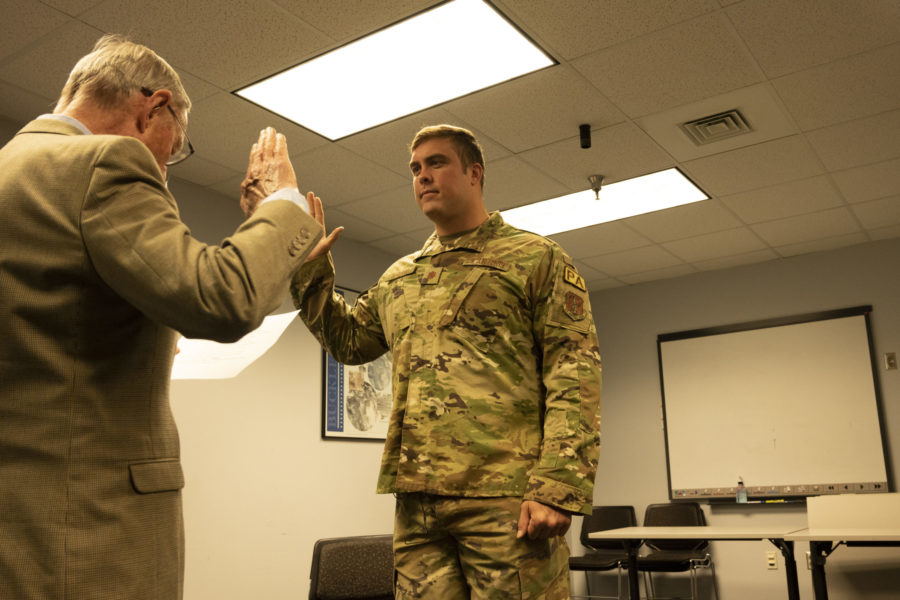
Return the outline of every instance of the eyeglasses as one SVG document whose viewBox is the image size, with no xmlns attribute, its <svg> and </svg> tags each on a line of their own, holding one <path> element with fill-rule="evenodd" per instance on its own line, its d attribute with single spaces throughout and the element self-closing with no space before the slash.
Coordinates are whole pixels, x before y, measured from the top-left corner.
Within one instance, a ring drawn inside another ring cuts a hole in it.
<svg viewBox="0 0 900 600">
<path fill-rule="evenodd" d="M 170 112 L 182 133 L 183 137 L 183 142 L 179 148 L 175 153 L 171 154 L 169 158 L 166 162 L 166 166 L 172 166 L 181 163 L 192 155 L 195 151 L 191 143 L 185 130 L 173 109 L 167 103 L 166 107 Z M 141 88 L 141 92 L 146 96 L 152 96 L 153 92 L 147 88 Z"/>
</svg>

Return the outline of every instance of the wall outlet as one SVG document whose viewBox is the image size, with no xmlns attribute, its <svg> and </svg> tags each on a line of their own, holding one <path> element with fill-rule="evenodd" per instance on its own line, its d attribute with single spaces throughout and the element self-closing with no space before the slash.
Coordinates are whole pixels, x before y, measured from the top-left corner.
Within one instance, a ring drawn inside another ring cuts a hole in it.
<svg viewBox="0 0 900 600">
<path fill-rule="evenodd" d="M 767 568 L 771 570 L 778 569 L 777 556 L 776 552 L 772 551 L 766 553 L 766 558 Z"/>
<path fill-rule="evenodd" d="M 892 352 L 887 352 L 889 353 L 884 353 L 884 364 L 886 370 L 896 370 L 898 367 L 896 353 Z"/>
</svg>

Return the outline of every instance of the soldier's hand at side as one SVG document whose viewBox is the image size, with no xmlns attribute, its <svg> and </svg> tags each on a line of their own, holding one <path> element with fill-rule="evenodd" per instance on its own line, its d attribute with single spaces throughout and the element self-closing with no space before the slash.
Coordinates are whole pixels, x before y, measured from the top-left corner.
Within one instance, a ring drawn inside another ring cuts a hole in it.
<svg viewBox="0 0 900 600">
<path fill-rule="evenodd" d="M 517 531 L 517 538 L 521 539 L 526 535 L 531 539 L 537 540 L 564 535 L 568 530 L 571 523 L 570 515 L 553 507 L 534 501 L 524 500 L 521 507 Z"/>
<path fill-rule="evenodd" d="M 344 228 L 341 226 L 336 228 L 327 236 L 323 236 L 307 257 L 307 262 L 317 257 L 328 253 L 339 237 Z M 307 192 L 307 198 L 310 208 L 310 212 L 325 232 L 325 222 L 323 205 L 321 199 L 312 192 Z"/>
<path fill-rule="evenodd" d="M 256 209 L 261 201 L 273 193 L 284 188 L 297 188 L 297 180 L 288 154 L 285 136 L 268 127 L 261 132 L 258 140 L 251 149 L 247 173 L 241 185 L 242 194 L 240 203 L 245 216 L 249 217 Z"/>
</svg>

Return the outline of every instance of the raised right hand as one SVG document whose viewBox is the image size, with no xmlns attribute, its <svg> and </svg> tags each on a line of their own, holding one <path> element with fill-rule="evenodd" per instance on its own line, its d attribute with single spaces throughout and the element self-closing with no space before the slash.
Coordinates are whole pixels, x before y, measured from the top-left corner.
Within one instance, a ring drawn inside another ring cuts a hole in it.
<svg viewBox="0 0 900 600">
<path fill-rule="evenodd" d="M 339 226 L 326 236 L 322 237 L 317 244 L 306 258 L 307 262 L 317 257 L 328 253 L 339 237 L 344 228 Z M 325 232 L 325 222 L 323 205 L 320 198 L 316 196 L 313 192 L 307 192 L 307 198 L 310 208 L 310 213 L 322 227 Z"/>
<path fill-rule="evenodd" d="M 285 137 L 270 127 L 261 131 L 258 141 L 251 148 L 247 174 L 241 185 L 242 193 L 240 203 L 245 216 L 249 217 L 256 209 L 260 202 L 273 193 L 284 188 L 298 188 L 297 180 L 288 154 Z"/>
</svg>

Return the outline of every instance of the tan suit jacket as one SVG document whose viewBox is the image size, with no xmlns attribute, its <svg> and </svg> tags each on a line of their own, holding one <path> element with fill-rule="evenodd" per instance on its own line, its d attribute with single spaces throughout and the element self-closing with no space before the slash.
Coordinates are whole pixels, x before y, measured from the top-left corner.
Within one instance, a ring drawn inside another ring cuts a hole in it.
<svg viewBox="0 0 900 600">
<path fill-rule="evenodd" d="M 167 397 L 177 334 L 232 342 L 256 327 L 282 300 L 288 281 L 323 233 L 315 220 L 289 201 L 269 201 L 217 248 L 192 239 L 148 149 L 135 138 L 82 134 L 71 125 L 47 118 L 33 121 L 0 151 L 0 598 L 20 600 L 172 600 L 182 597 L 184 553 L 181 492 L 184 482 L 179 456 L 179 440 Z"/>
</svg>

